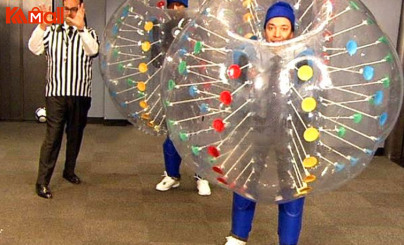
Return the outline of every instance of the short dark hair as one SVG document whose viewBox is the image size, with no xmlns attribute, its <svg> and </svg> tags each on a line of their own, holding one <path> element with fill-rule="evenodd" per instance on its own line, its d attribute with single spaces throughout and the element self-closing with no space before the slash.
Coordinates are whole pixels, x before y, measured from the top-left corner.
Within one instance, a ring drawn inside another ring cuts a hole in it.
<svg viewBox="0 0 404 245">
<path fill-rule="evenodd" d="M 80 4 L 82 4 L 84 0 L 80 0 Z M 63 4 L 65 1 L 66 0 L 62 0 Z"/>
</svg>

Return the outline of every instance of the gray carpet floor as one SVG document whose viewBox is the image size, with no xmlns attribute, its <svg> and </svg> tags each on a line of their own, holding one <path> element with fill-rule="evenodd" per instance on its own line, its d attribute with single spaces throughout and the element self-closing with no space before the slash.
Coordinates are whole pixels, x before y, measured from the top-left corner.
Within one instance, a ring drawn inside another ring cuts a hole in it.
<svg viewBox="0 0 404 245">
<path fill-rule="evenodd" d="M 34 191 L 39 153 L 45 130 L 45 125 L 32 122 L 0 122 L 0 245 L 7 245 L 130 245 L 164 245 L 198 244 L 219 245 L 224 243 L 230 229 L 231 200 L 232 196 L 230 192 L 218 186 L 212 186 L 212 196 L 202 197 L 197 194 L 191 171 L 182 165 L 182 179 L 180 188 L 166 192 L 155 191 L 155 186 L 160 180 L 164 169 L 161 145 L 165 137 L 154 137 L 145 135 L 131 126 L 106 126 L 99 124 L 89 124 L 86 129 L 82 149 L 78 160 L 77 173 L 84 182 L 78 187 L 67 182 L 61 177 L 63 168 L 65 149 L 63 145 L 50 186 L 54 195 L 52 201 L 37 197 Z M 363 173 L 343 187 L 330 193 L 317 196 L 309 196 L 306 200 L 303 228 L 299 245 L 399 245 L 404 243 L 404 169 L 398 165 L 381 156 L 376 156 Z M 277 209 L 276 205 L 258 204 L 252 232 L 248 244 L 264 245 L 277 244 Z"/>
</svg>

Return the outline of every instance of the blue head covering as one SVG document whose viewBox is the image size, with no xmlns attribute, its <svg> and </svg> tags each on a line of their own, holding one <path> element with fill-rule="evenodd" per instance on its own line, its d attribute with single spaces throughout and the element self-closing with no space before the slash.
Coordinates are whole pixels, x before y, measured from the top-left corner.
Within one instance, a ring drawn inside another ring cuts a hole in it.
<svg viewBox="0 0 404 245">
<path fill-rule="evenodd" d="M 167 0 L 167 5 L 168 5 L 174 2 L 180 3 L 184 5 L 184 6 L 188 8 L 188 0 Z"/>
<path fill-rule="evenodd" d="M 267 24 L 269 20 L 275 17 L 284 17 L 288 19 L 291 23 L 292 29 L 293 32 L 294 30 L 295 20 L 295 16 L 293 8 L 288 3 L 281 1 L 279 1 L 275 3 L 267 10 L 264 27 L 265 30 Z"/>
</svg>

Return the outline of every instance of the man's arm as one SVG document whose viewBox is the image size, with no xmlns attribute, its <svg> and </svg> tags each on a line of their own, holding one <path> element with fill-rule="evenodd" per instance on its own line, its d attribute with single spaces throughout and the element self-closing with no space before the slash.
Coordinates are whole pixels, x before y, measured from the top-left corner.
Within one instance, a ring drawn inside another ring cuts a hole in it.
<svg viewBox="0 0 404 245">
<path fill-rule="evenodd" d="M 89 31 L 87 28 L 85 28 L 81 31 L 79 31 L 79 34 L 81 38 L 83 46 L 84 52 L 85 50 L 86 55 L 91 56 L 98 54 L 99 47 L 98 38 L 94 30 Z"/>
<path fill-rule="evenodd" d="M 39 55 L 43 53 L 45 49 L 44 45 L 44 41 L 43 41 L 45 33 L 47 29 L 51 24 L 45 22 L 38 25 L 31 35 L 31 36 L 28 43 L 29 50 L 36 55 Z M 51 6 L 47 6 L 47 7 L 43 4 L 42 4 L 38 6 L 41 12 L 50 12 L 51 10 Z M 48 20 L 51 20 L 51 16 L 47 16 Z"/>
<path fill-rule="evenodd" d="M 39 25 L 34 29 L 33 33 L 32 33 L 28 43 L 29 50 L 36 55 L 39 55 L 43 53 L 45 48 L 44 47 L 43 39 L 44 37 L 45 32 Z"/>
<path fill-rule="evenodd" d="M 84 51 L 85 51 L 86 55 L 91 56 L 98 54 L 98 50 L 99 46 L 98 38 L 94 30 L 88 30 L 85 26 L 85 10 L 84 3 L 80 3 L 78 10 L 74 18 L 67 17 L 66 20 L 67 24 L 74 26 L 78 29 L 82 42 Z"/>
</svg>

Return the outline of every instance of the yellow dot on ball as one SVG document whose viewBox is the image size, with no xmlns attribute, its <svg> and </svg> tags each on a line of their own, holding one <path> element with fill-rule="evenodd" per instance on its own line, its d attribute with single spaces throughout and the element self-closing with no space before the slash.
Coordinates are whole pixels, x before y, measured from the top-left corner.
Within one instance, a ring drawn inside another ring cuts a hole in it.
<svg viewBox="0 0 404 245">
<path fill-rule="evenodd" d="M 316 157 L 311 157 L 313 156 L 309 157 L 308 157 L 303 160 L 303 164 L 305 168 L 311 168 L 317 165 L 318 161 Z"/>
<path fill-rule="evenodd" d="M 141 118 L 145 120 L 149 120 L 150 118 L 150 114 L 148 113 L 142 113 L 141 116 Z"/>
<path fill-rule="evenodd" d="M 301 107 L 304 112 L 311 112 L 316 109 L 317 103 L 317 101 L 312 97 L 309 97 L 305 98 L 302 102 Z"/>
<path fill-rule="evenodd" d="M 310 192 L 311 192 L 312 188 L 310 187 L 306 187 L 304 188 L 298 189 L 297 193 L 294 194 L 295 197 L 300 197 L 306 195 Z"/>
<path fill-rule="evenodd" d="M 302 65 L 298 70 L 298 78 L 303 81 L 307 81 L 311 79 L 313 76 L 313 68 L 308 65 Z"/>
<path fill-rule="evenodd" d="M 148 106 L 147 102 L 143 100 L 144 101 L 139 102 L 140 107 L 144 109 L 146 109 Z"/>
<path fill-rule="evenodd" d="M 251 18 L 252 20 L 252 15 L 249 13 L 247 13 L 243 15 L 243 21 L 246 22 L 250 22 Z"/>
<path fill-rule="evenodd" d="M 144 92 L 146 89 L 146 84 L 143 82 L 138 82 L 137 85 L 138 90 L 142 92 Z"/>
<path fill-rule="evenodd" d="M 316 180 L 316 176 L 312 175 L 309 175 L 305 177 L 304 180 L 306 183 L 310 183 L 315 181 Z"/>
<path fill-rule="evenodd" d="M 149 21 L 148 21 L 146 22 L 145 23 L 144 28 L 147 32 L 148 31 L 152 30 L 154 25 L 153 22 Z"/>
<path fill-rule="evenodd" d="M 318 139 L 319 137 L 319 131 L 316 129 L 312 127 L 308 128 L 307 128 L 304 133 L 304 139 L 308 142 L 312 142 Z"/>
<path fill-rule="evenodd" d="M 154 128 L 154 125 L 155 127 L 154 121 L 151 121 L 147 122 L 147 125 L 152 128 Z"/>
<path fill-rule="evenodd" d="M 151 46 L 150 42 L 146 41 L 142 43 L 141 46 L 142 50 L 145 52 L 149 51 L 151 47 Z"/>
<path fill-rule="evenodd" d="M 250 0 L 247 0 L 243 1 L 243 7 L 248 8 L 251 6 L 251 2 L 253 1 Z"/>
<path fill-rule="evenodd" d="M 138 67 L 139 71 L 142 73 L 146 73 L 148 70 L 148 65 L 145 63 L 140 63 Z"/>
<path fill-rule="evenodd" d="M 252 39 L 250 38 L 254 35 L 252 33 L 248 33 L 244 35 L 245 38 L 250 39 Z"/>
</svg>

